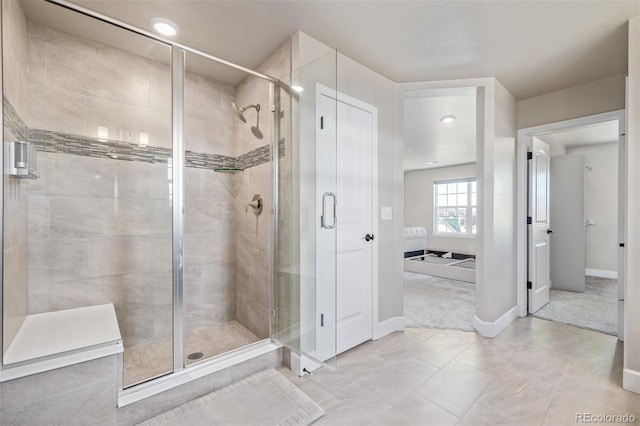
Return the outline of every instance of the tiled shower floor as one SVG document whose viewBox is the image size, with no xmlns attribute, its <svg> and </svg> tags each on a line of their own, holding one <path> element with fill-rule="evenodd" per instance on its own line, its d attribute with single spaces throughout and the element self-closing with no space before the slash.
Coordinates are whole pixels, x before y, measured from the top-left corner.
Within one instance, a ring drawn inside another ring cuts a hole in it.
<svg viewBox="0 0 640 426">
<path fill-rule="evenodd" d="M 185 357 L 192 353 L 200 352 L 204 355 L 196 360 L 187 359 L 187 366 L 192 364 L 240 347 L 262 340 L 236 321 L 232 321 L 205 328 L 197 329 L 187 333 Z M 124 375 L 123 382 L 125 388 L 171 372 L 173 364 L 172 340 L 170 337 L 149 344 L 126 348 L 124 354 Z"/>
</svg>

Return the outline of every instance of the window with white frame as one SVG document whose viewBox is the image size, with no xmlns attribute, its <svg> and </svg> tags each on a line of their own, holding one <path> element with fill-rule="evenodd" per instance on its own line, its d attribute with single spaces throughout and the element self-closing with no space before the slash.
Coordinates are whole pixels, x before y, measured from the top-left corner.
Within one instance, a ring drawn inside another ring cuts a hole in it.
<svg viewBox="0 0 640 426">
<path fill-rule="evenodd" d="M 460 179 L 434 182 L 434 233 L 464 236 L 471 236 L 477 233 L 477 210 L 476 206 L 477 198 L 477 183 L 476 178 Z"/>
</svg>

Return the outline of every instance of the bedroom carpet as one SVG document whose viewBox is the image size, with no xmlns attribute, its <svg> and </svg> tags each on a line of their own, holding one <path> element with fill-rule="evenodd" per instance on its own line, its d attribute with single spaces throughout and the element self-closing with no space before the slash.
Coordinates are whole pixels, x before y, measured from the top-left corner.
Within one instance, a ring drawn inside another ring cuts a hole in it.
<svg viewBox="0 0 640 426">
<path fill-rule="evenodd" d="M 613 335 L 617 335 L 617 280 L 608 279 L 586 276 L 586 291 L 582 293 L 554 290 L 550 290 L 550 302 L 545 306 L 532 315 L 540 318 L 572 325 Z"/>
<path fill-rule="evenodd" d="M 474 331 L 472 319 L 475 314 L 475 284 L 415 273 L 405 271 L 404 280 L 405 287 L 404 302 L 404 313 L 407 326 L 441 329 L 451 329 L 469 331 Z"/>
</svg>

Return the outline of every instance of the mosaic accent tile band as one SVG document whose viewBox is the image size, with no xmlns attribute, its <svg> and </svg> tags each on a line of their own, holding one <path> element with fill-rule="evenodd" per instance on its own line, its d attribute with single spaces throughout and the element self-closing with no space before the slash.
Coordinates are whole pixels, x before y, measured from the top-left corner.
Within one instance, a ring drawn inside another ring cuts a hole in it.
<svg viewBox="0 0 640 426">
<path fill-rule="evenodd" d="M 27 127 L 13 106 L 3 94 L 3 116 L 4 124 L 11 133 L 16 137 L 23 141 L 27 140 L 28 136 L 28 129 Z"/>
<path fill-rule="evenodd" d="M 166 163 L 171 156 L 171 149 L 135 145 L 127 142 L 111 141 L 112 140 L 104 141 L 94 138 L 77 135 L 38 129 L 29 129 L 29 142 L 35 146 L 38 151 L 69 154 L 99 158 L 116 159 L 128 161 L 138 161 L 150 163 Z"/>
<path fill-rule="evenodd" d="M 28 129 L 8 100 L 3 96 L 4 110 L 4 123 L 11 132 L 22 140 L 27 140 L 35 146 L 38 151 L 70 154 L 90 157 L 128 161 L 136 161 L 150 163 L 166 163 L 171 157 L 171 149 L 165 148 L 139 145 L 121 141 L 105 140 L 78 135 L 39 129 Z M 205 169 L 246 169 L 266 163 L 271 161 L 271 148 L 268 144 L 236 157 L 190 151 L 185 150 L 185 163 L 186 167 Z M 279 142 L 279 155 L 284 156 L 284 144 Z"/>
<path fill-rule="evenodd" d="M 230 168 L 236 168 L 237 158 L 215 154 L 202 153 L 186 150 L 185 153 L 185 165 L 189 167 L 205 169 Z"/>
<path fill-rule="evenodd" d="M 236 158 L 236 168 L 246 169 L 256 165 L 265 163 L 271 161 L 271 150 L 269 145 L 265 145 L 258 148 L 243 154 Z"/>
</svg>

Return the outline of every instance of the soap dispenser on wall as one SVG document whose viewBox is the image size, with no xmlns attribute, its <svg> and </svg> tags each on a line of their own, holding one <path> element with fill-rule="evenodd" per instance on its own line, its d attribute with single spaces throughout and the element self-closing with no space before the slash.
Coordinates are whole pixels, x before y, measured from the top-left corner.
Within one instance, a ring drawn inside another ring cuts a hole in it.
<svg viewBox="0 0 640 426">
<path fill-rule="evenodd" d="M 14 141 L 5 144 L 5 174 L 14 177 L 24 179 L 36 179 L 40 177 L 39 174 L 36 170 L 36 153 L 34 147 L 26 142 Z"/>
</svg>

